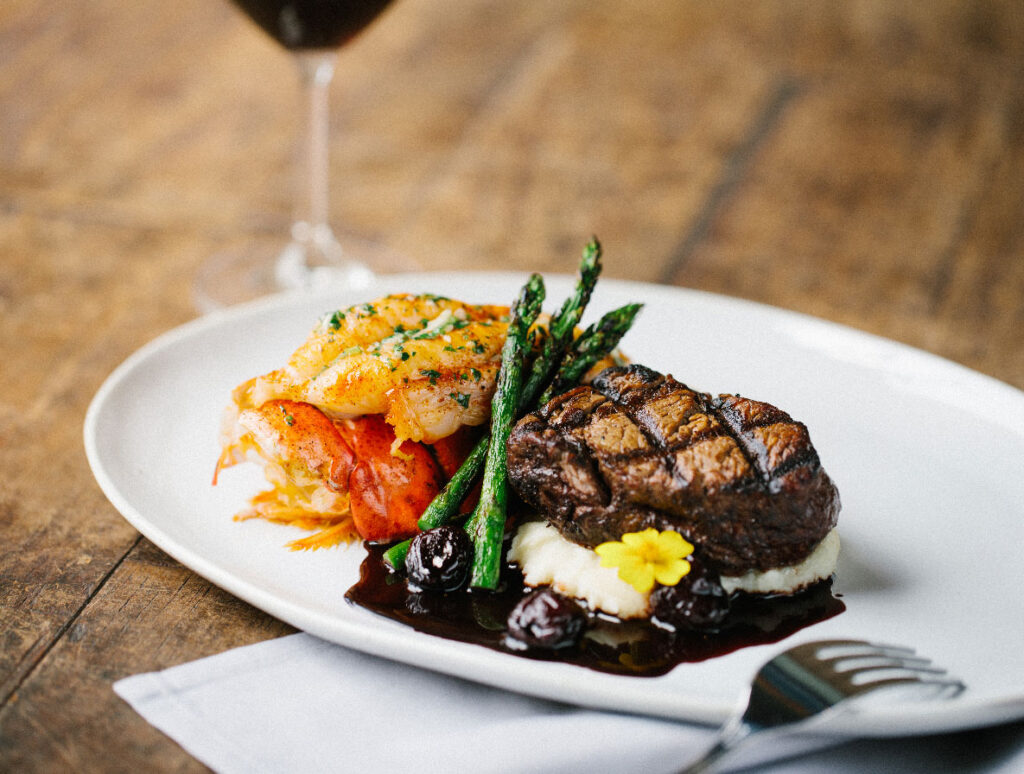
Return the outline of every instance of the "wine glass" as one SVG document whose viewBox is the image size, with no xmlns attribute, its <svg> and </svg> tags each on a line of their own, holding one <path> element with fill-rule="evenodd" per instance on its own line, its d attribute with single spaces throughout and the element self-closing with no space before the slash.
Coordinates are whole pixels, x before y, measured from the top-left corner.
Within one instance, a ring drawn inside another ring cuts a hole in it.
<svg viewBox="0 0 1024 774">
<path fill-rule="evenodd" d="M 353 290 L 368 286 L 374 278 L 370 266 L 395 270 L 403 260 L 383 246 L 348 237 L 341 243 L 328 223 L 328 95 L 338 49 L 357 35 L 387 7 L 392 0 L 231 0 L 259 26 L 294 55 L 308 104 L 308 132 L 305 165 L 305 191 L 298 194 L 290 237 L 285 244 L 259 247 L 253 244 L 239 250 L 216 255 L 201 267 L 194 285 L 194 301 L 202 313 L 281 290 L 321 288 L 327 285 Z"/>
</svg>

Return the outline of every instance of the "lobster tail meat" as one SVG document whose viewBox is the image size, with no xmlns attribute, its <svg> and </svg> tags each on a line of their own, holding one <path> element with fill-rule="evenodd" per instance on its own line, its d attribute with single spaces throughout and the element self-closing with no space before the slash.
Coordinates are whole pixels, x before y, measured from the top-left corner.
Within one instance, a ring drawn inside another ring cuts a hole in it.
<svg viewBox="0 0 1024 774">
<path fill-rule="evenodd" d="M 338 422 L 338 430 L 353 450 L 357 460 L 348 482 L 351 514 L 360 537 L 371 542 L 381 542 L 409 537 L 418 531 L 417 522 L 423 511 L 440 491 L 446 480 L 442 470 L 424 444 L 404 440 L 397 447 L 394 429 L 379 415 L 368 415 Z"/>
</svg>

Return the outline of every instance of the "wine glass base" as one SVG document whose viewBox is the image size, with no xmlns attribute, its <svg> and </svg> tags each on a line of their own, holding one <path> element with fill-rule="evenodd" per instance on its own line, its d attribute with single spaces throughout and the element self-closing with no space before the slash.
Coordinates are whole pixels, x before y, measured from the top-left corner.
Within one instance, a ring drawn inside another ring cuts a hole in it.
<svg viewBox="0 0 1024 774">
<path fill-rule="evenodd" d="M 294 242 L 283 246 L 278 242 L 252 242 L 243 247 L 218 253 L 200 267 L 193 285 L 193 302 L 200 313 L 204 314 L 276 293 L 290 291 L 335 289 L 339 291 L 358 291 L 371 286 L 377 274 L 420 270 L 413 261 L 383 245 L 354 238 L 342 237 L 344 260 L 337 265 L 306 267 L 302 248 Z"/>
</svg>

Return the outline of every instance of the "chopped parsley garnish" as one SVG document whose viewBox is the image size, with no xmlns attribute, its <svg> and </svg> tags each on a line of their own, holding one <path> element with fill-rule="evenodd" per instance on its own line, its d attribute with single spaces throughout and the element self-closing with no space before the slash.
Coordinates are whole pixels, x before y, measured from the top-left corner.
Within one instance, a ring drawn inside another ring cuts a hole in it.
<svg viewBox="0 0 1024 774">
<path fill-rule="evenodd" d="M 340 327 L 345 318 L 345 313 L 339 310 L 334 312 L 333 312 L 327 321 L 327 325 L 330 330 L 337 331 Z"/>
<path fill-rule="evenodd" d="M 421 369 L 420 372 L 423 375 L 428 377 L 431 385 L 436 385 L 437 379 L 441 377 L 441 373 L 433 369 Z"/>
<path fill-rule="evenodd" d="M 471 395 L 467 393 L 452 392 L 448 395 L 459 404 L 462 408 L 468 408 Z"/>
<path fill-rule="evenodd" d="M 475 368 L 471 368 L 470 370 L 473 376 L 474 381 L 479 381 L 482 377 L 482 372 Z"/>
<path fill-rule="evenodd" d="M 472 343 L 472 348 L 474 353 L 479 354 L 483 354 L 487 349 L 485 345 L 479 341 L 475 340 Z"/>
</svg>

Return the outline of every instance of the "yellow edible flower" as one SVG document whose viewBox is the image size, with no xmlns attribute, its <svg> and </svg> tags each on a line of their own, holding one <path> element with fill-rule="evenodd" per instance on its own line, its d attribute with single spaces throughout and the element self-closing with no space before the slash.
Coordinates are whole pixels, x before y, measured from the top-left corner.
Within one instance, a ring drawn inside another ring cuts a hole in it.
<svg viewBox="0 0 1024 774">
<path fill-rule="evenodd" d="M 692 554 L 694 547 L 677 532 L 668 530 L 659 533 L 655 528 L 649 528 L 642 531 L 624 534 L 620 541 L 604 542 L 594 549 L 601 558 L 601 567 L 618 567 L 618 576 L 640 593 L 649 593 L 654 586 L 655 581 L 666 586 L 674 586 L 691 570 L 691 564 L 686 558 Z"/>
</svg>

